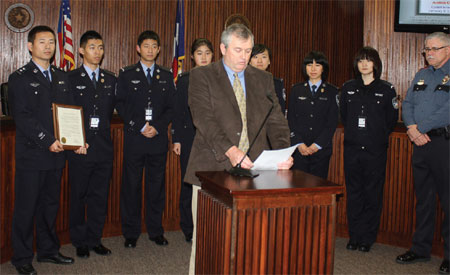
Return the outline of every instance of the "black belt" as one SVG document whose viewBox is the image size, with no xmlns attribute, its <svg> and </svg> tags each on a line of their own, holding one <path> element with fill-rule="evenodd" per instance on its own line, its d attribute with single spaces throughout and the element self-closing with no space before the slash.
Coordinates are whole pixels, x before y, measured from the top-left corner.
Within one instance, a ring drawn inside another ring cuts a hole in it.
<svg viewBox="0 0 450 275">
<path fill-rule="evenodd" d="M 448 134 L 449 129 L 448 131 L 449 126 L 448 126 L 446 127 L 445 127 L 433 129 L 428 132 L 427 133 L 428 136 L 440 136 Z"/>
</svg>

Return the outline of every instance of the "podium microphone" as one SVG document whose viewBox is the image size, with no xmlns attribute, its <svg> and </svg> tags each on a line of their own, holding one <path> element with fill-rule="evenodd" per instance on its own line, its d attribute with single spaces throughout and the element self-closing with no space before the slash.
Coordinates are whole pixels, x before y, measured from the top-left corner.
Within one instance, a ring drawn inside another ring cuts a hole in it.
<svg viewBox="0 0 450 275">
<path fill-rule="evenodd" d="M 272 98 L 271 93 L 270 91 L 267 91 L 266 96 L 270 101 L 272 105 L 265 117 L 265 118 L 252 142 L 243 157 L 238 164 L 228 170 L 227 172 L 235 176 L 246 177 L 248 177 L 253 178 L 258 176 L 259 174 L 252 171 L 253 170 L 242 168 L 241 165 L 243 161 L 250 151 L 268 119 L 268 118 L 274 107 L 274 102 Z"/>
</svg>

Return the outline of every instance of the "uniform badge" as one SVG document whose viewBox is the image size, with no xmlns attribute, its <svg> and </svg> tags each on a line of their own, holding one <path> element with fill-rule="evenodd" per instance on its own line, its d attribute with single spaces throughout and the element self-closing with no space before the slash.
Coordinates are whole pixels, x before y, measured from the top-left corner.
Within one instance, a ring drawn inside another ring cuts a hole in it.
<svg viewBox="0 0 450 275">
<path fill-rule="evenodd" d="M 158 75 L 156 75 L 156 79 L 160 79 L 160 76 Z"/>
<path fill-rule="evenodd" d="M 158 72 L 156 73 L 160 73 L 160 70 L 158 68 L 156 71 Z"/>
<path fill-rule="evenodd" d="M 99 74 L 103 77 L 104 77 L 104 74 L 102 73 Z"/>
<path fill-rule="evenodd" d="M 382 97 L 383 97 L 383 94 L 377 93 L 375 93 L 375 96 Z"/>
<path fill-rule="evenodd" d="M 132 80 L 130 81 L 134 84 L 136 84 L 140 83 L 140 80 Z"/>
<path fill-rule="evenodd" d="M 81 90 L 86 88 L 86 86 L 76 86 L 77 89 Z"/>
<path fill-rule="evenodd" d="M 353 91 L 347 91 L 347 94 L 352 95 L 356 92 Z"/>
<path fill-rule="evenodd" d="M 104 83 L 104 79 L 103 78 L 99 81 L 102 83 Z"/>
<path fill-rule="evenodd" d="M 304 83 L 305 88 L 308 84 L 306 83 Z"/>
<path fill-rule="evenodd" d="M 393 97 L 395 98 L 392 98 L 392 104 L 393 108 L 397 110 L 399 107 L 399 103 L 397 97 Z"/>
<path fill-rule="evenodd" d="M 302 100 L 306 100 L 306 97 L 298 97 L 298 99 Z"/>
<path fill-rule="evenodd" d="M 34 69 L 33 72 L 36 73 L 39 71 L 36 69 Z"/>
<path fill-rule="evenodd" d="M 321 88 L 321 93 L 324 93 L 325 89 L 323 88 Z"/>
<path fill-rule="evenodd" d="M 81 73 L 81 76 L 84 77 L 87 75 L 85 73 Z"/>
<path fill-rule="evenodd" d="M 447 76 L 446 74 L 442 81 L 442 84 L 446 84 L 450 79 L 450 75 L 447 74 Z"/>
<path fill-rule="evenodd" d="M 419 80 L 417 83 L 417 85 L 424 85 L 425 83 L 426 82 L 422 79 L 423 80 Z"/>
<path fill-rule="evenodd" d="M 140 68 L 136 68 L 136 71 L 139 72 L 140 70 Z"/>
<path fill-rule="evenodd" d="M 66 82 L 63 81 L 58 81 L 58 84 L 62 85 Z"/>
<path fill-rule="evenodd" d="M 35 87 L 35 88 L 39 86 L 41 84 L 37 83 L 30 83 L 30 86 Z"/>
</svg>

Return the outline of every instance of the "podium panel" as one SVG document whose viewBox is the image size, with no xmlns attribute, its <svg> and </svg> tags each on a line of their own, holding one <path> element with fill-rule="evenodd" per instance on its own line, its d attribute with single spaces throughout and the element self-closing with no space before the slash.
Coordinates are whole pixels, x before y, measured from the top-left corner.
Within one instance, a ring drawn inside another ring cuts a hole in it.
<svg viewBox="0 0 450 275">
<path fill-rule="evenodd" d="M 202 188 L 199 192 L 198 200 L 196 264 L 196 273 L 201 274 L 312 274 L 333 274 L 336 210 L 336 194 L 342 193 L 342 187 L 314 176 L 298 171 L 261 171 L 260 176 L 254 179 L 248 179 L 231 176 L 225 172 L 198 172 L 197 175 L 202 182 Z"/>
</svg>

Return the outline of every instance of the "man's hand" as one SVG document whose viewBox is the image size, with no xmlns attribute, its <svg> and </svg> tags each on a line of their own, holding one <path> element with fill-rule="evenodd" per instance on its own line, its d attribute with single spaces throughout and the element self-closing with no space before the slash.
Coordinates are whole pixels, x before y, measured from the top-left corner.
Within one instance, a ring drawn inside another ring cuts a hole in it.
<svg viewBox="0 0 450 275">
<path fill-rule="evenodd" d="M 418 130 L 417 125 L 418 124 L 414 124 L 408 126 L 407 134 L 411 141 L 418 146 L 422 146 L 431 141 L 431 140 L 427 134 L 423 134 Z"/>
<path fill-rule="evenodd" d="M 317 152 L 319 149 L 314 142 L 313 144 L 311 144 L 308 148 L 307 146 L 307 151 L 309 154 L 310 155 L 311 155 Z"/>
<path fill-rule="evenodd" d="M 278 163 L 277 165 L 279 170 L 287 170 L 291 168 L 293 164 L 293 159 L 291 156 L 289 159 L 283 162 Z"/>
<path fill-rule="evenodd" d="M 87 149 L 89 148 L 89 144 L 88 146 L 87 142 L 85 147 L 80 147 L 76 150 L 73 152 L 77 154 L 81 154 L 86 155 L 87 153 Z"/>
<path fill-rule="evenodd" d="M 181 151 L 181 144 L 179 143 L 174 143 L 173 146 L 172 150 L 176 155 L 180 155 Z"/>
<path fill-rule="evenodd" d="M 301 144 L 297 147 L 298 149 L 301 154 L 301 155 L 306 156 L 310 155 L 309 150 L 308 152 L 308 147 L 303 143 Z"/>
<path fill-rule="evenodd" d="M 59 141 L 60 140 L 56 140 L 49 148 L 49 151 L 56 153 L 58 153 L 64 151 L 63 146 Z"/>
<path fill-rule="evenodd" d="M 146 122 L 144 130 L 142 133 L 145 137 L 149 138 L 153 138 L 157 133 L 156 129 L 147 122 Z"/>
<path fill-rule="evenodd" d="M 249 169 L 253 167 L 253 163 L 238 147 L 234 146 L 230 147 L 225 154 L 229 159 L 233 167 L 237 165 L 245 155 L 245 159 L 242 161 L 241 166 L 242 168 Z"/>
</svg>

